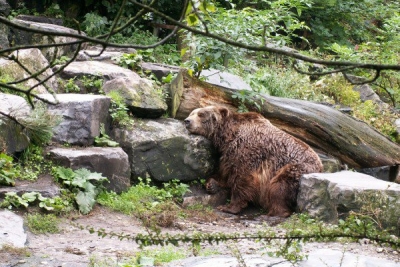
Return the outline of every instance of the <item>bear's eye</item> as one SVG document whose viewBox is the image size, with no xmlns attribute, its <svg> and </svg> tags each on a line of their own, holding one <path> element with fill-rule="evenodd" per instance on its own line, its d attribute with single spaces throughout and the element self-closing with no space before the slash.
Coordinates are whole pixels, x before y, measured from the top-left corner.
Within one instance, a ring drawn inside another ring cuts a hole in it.
<svg viewBox="0 0 400 267">
<path fill-rule="evenodd" d="M 201 117 L 205 117 L 205 114 L 201 112 L 199 112 L 198 115 L 198 117 L 203 118 Z"/>
</svg>

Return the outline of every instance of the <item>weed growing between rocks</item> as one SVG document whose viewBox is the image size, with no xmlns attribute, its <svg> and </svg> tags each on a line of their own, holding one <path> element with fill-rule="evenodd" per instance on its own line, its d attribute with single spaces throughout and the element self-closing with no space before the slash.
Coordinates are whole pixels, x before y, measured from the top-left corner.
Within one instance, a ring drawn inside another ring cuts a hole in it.
<svg viewBox="0 0 400 267">
<path fill-rule="evenodd" d="M 111 99 L 111 105 L 109 110 L 111 118 L 112 118 L 113 122 L 113 124 L 128 128 L 133 126 L 134 121 L 129 115 L 129 110 L 126 104 L 124 99 L 121 95 L 121 94 L 116 91 L 112 91 L 107 94 Z"/>
</svg>

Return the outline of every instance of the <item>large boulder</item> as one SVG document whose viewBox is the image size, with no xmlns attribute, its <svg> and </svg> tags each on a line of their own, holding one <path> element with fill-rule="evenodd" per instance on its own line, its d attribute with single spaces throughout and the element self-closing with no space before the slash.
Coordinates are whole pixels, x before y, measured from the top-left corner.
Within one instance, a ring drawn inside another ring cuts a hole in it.
<svg viewBox="0 0 400 267">
<path fill-rule="evenodd" d="M 380 180 L 368 175 L 355 172 L 345 171 L 334 173 L 320 173 L 303 175 L 301 179 L 299 192 L 297 200 L 298 204 L 298 208 L 300 212 L 305 212 L 324 221 L 331 223 L 337 223 L 339 219 L 347 216 L 350 211 L 360 211 L 362 205 L 368 205 L 373 204 L 377 205 L 377 203 L 365 203 L 368 201 L 378 201 L 379 197 L 383 194 L 393 201 L 389 207 L 394 211 L 400 211 L 400 185 L 395 183 Z M 399 227 L 398 223 L 398 213 L 393 214 L 386 214 L 387 219 L 391 224 L 390 226 Z M 391 216 L 395 216 L 394 220 L 389 220 Z M 367 200 L 363 203 L 359 203 L 362 199 Z"/>
<path fill-rule="evenodd" d="M 168 107 L 161 94 L 156 92 L 161 92 L 161 89 L 157 90 L 156 85 L 147 79 L 141 78 L 137 78 L 133 79 L 128 77 L 118 77 L 105 83 L 102 88 L 105 93 L 108 94 L 111 92 L 118 92 L 125 100 L 126 105 L 135 116 L 145 118 L 157 118 L 161 116 L 167 112 Z"/>
<path fill-rule="evenodd" d="M 23 132 L 23 128 L 18 124 L 4 116 L 0 115 L 0 151 L 5 151 L 10 154 L 21 151 L 28 147 L 29 143 L 29 139 L 27 135 Z M 31 111 L 31 109 L 24 98 L 15 95 L 7 94 L 0 93 L 0 112 L 8 115 L 12 116 L 18 120 L 27 116 L 28 116 Z"/>
<path fill-rule="evenodd" d="M 0 62 L 1 73 L 5 78 L 7 75 L 10 81 L 16 81 L 24 79 L 30 77 L 32 74 L 47 68 L 44 72 L 38 75 L 38 79 L 42 80 L 52 75 L 53 73 L 52 69 L 48 68 L 49 64 L 48 60 L 44 57 L 40 50 L 36 48 L 26 49 L 16 51 L 12 53 L 12 56 L 16 58 L 30 73 L 29 73 L 13 60 L 8 60 L 1 57 Z M 30 88 L 38 84 L 39 82 L 36 78 L 31 78 L 16 85 L 25 88 Z M 52 77 L 45 83 L 51 91 L 57 92 L 58 88 L 58 84 L 55 77 Z M 47 91 L 43 85 L 39 85 L 32 91 L 35 93 L 46 93 Z"/>
<path fill-rule="evenodd" d="M 111 64 L 105 62 L 93 61 L 87 60 L 89 61 L 77 61 L 73 62 L 63 69 L 60 75 L 61 78 L 66 79 L 75 78 L 79 78 L 85 76 L 92 77 L 96 77 L 104 79 L 106 81 L 111 80 L 118 77 L 128 77 L 132 79 L 139 79 L 140 77 L 138 74 L 128 69 L 124 68 Z M 56 66 L 55 69 L 59 69 L 59 66 Z"/>
<path fill-rule="evenodd" d="M 78 49 L 78 44 L 67 44 L 77 41 L 77 39 L 73 37 L 62 36 L 58 35 L 48 35 L 31 32 L 26 31 L 12 27 L 10 31 L 11 40 L 9 41 L 15 45 L 35 45 L 58 44 L 64 44 L 66 45 L 55 47 L 47 47 L 41 48 L 43 55 L 50 61 L 53 59 L 63 56 L 70 56 Z M 48 32 L 60 34 L 72 34 L 79 35 L 78 31 L 65 27 L 59 25 L 29 21 L 17 19 L 13 19 L 12 22 L 20 25 L 27 28 L 35 29 Z"/>
<path fill-rule="evenodd" d="M 63 116 L 60 124 L 55 127 L 53 133 L 53 141 L 62 144 L 67 143 L 73 145 L 88 146 L 93 145 L 95 137 L 99 136 L 101 123 L 105 125 L 105 129 L 109 129 L 110 123 L 108 112 L 110 105 L 110 98 L 104 96 L 80 94 L 57 94 L 56 97 L 59 103 L 55 105 L 47 105 L 50 113 Z M 54 99 L 51 94 L 41 94 L 39 96 L 50 101 Z"/>
<path fill-rule="evenodd" d="M 4 245 L 8 245 L 15 248 L 24 248 L 27 240 L 27 235 L 24 229 L 23 224 L 24 222 L 22 217 L 10 211 L 6 210 L 0 210 L 0 234 L 1 232 L 0 239 L 0 249 Z M 9 266 L 8 264 L 4 266 Z"/>
<path fill-rule="evenodd" d="M 88 147 L 86 148 L 53 148 L 49 149 L 49 157 L 59 165 L 75 169 L 85 168 L 91 171 L 100 173 L 110 181 L 109 183 L 104 183 L 104 185 L 107 189 L 112 190 L 118 193 L 125 191 L 130 187 L 130 178 L 131 172 L 127 154 L 119 147 Z"/>
<path fill-rule="evenodd" d="M 120 129 L 114 129 L 111 134 L 113 137 L 128 154 L 131 165 L 132 178 L 143 178 L 148 177 L 163 182 L 178 179 L 182 181 L 189 181 L 207 178 L 210 174 L 214 172 L 215 158 L 212 152 L 211 143 L 206 139 L 199 136 L 189 135 L 181 122 L 173 119 L 160 119 L 156 120 L 145 120 L 137 121 L 132 130 Z"/>
</svg>

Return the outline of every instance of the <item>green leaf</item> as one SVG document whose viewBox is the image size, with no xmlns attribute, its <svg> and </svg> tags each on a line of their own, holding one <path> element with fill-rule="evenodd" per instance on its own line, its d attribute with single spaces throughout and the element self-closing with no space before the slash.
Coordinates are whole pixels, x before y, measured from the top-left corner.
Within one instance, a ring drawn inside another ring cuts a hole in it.
<svg viewBox="0 0 400 267">
<path fill-rule="evenodd" d="M 95 202 L 95 198 L 96 194 L 93 192 L 87 192 L 79 191 L 75 198 L 77 205 L 78 203 L 79 211 L 84 214 L 88 214 L 92 209 L 96 201 Z"/>
<path fill-rule="evenodd" d="M 69 181 L 73 179 L 75 175 L 72 169 L 68 168 L 61 167 L 57 167 L 55 170 L 55 176 L 59 179 L 61 179 L 65 181 Z"/>
<path fill-rule="evenodd" d="M 29 193 L 25 193 L 20 197 L 24 200 L 28 202 L 33 202 L 38 198 L 39 194 L 38 192 L 27 192 Z"/>
</svg>

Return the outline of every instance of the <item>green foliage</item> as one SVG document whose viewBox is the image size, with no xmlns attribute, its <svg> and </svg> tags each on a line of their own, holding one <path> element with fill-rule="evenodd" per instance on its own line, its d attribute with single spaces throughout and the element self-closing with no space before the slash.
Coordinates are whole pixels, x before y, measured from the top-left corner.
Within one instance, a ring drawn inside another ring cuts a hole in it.
<svg viewBox="0 0 400 267">
<path fill-rule="evenodd" d="M 64 89 L 65 93 L 79 93 L 81 90 L 79 86 L 77 85 L 75 81 L 76 77 L 68 79 L 64 86 Z"/>
<path fill-rule="evenodd" d="M 135 70 L 141 69 L 140 64 L 143 61 L 152 62 L 156 61 L 152 54 L 154 50 L 150 49 L 147 49 L 149 50 L 140 50 L 135 53 L 127 54 L 123 54 L 122 56 L 114 58 L 118 65 L 122 67 L 130 69 Z"/>
<path fill-rule="evenodd" d="M 291 44 L 291 39 L 295 37 L 302 38 L 296 35 L 296 31 L 307 28 L 304 23 L 300 22 L 296 14 L 291 11 L 294 6 L 285 1 L 274 1 L 270 9 L 263 9 L 259 10 L 251 8 L 245 8 L 241 10 L 237 10 L 233 9 L 227 10 L 220 8 L 203 18 L 207 23 L 207 27 L 209 31 L 216 35 L 242 43 L 256 45 L 260 45 L 273 44 L 279 46 Z M 236 48 L 219 41 L 213 39 L 200 36 L 193 37 L 190 33 L 187 33 L 185 43 L 194 49 L 181 51 L 182 53 L 189 52 L 195 52 L 185 64 L 188 68 L 198 75 L 202 70 L 211 68 L 220 69 L 227 68 L 231 65 L 237 65 L 246 55 L 244 49 Z M 198 24 L 199 29 L 205 30 L 203 24 Z M 300 6 L 298 12 L 300 12 Z"/>
<path fill-rule="evenodd" d="M 129 115 L 128 112 L 129 110 L 125 102 L 125 100 L 119 92 L 115 91 L 112 91 L 107 94 L 111 99 L 111 105 L 109 111 L 114 124 L 125 127 L 131 127 L 134 121 L 133 120 Z"/>
<path fill-rule="evenodd" d="M 364 121 L 381 132 L 383 134 L 389 137 L 394 141 L 399 141 L 397 131 L 393 122 L 399 118 L 399 114 L 394 113 L 389 109 L 384 107 L 380 107 L 376 104 L 370 100 L 369 100 L 354 106 L 353 112 L 355 117 Z"/>
<path fill-rule="evenodd" d="M 80 212 L 87 214 L 91 211 L 93 207 L 96 202 L 96 198 L 98 194 L 102 191 L 102 182 L 107 181 L 107 178 L 103 177 L 100 173 L 92 172 L 86 169 L 82 168 L 74 171 L 70 168 L 58 167 L 54 167 L 52 172 L 57 181 L 64 185 L 75 194 L 75 200 Z"/>
<path fill-rule="evenodd" d="M 17 178 L 19 174 L 18 170 L 15 167 L 13 163 L 13 158 L 9 156 L 4 153 L 0 153 L 0 185 L 9 185 L 14 186 L 15 184 L 15 178 Z"/>
<path fill-rule="evenodd" d="M 43 149 L 41 146 L 33 145 L 29 145 L 23 152 L 20 157 L 18 164 L 16 167 L 20 172 L 19 179 L 24 180 L 35 180 L 42 174 L 50 170 L 52 166 L 51 162 L 44 159 L 43 153 Z"/>
<path fill-rule="evenodd" d="M 188 186 L 184 184 L 180 184 L 175 180 L 165 184 L 163 188 L 159 188 L 150 184 L 150 179 L 143 180 L 139 178 L 139 183 L 120 195 L 113 192 L 103 192 L 99 195 L 98 200 L 99 203 L 118 211 L 128 214 L 132 214 L 141 219 L 146 226 L 153 228 L 157 226 L 170 226 L 179 215 L 180 211 L 174 202 L 174 200 L 180 200 L 184 193 L 188 191 Z"/>
<path fill-rule="evenodd" d="M 93 37 L 106 33 L 108 29 L 109 23 L 106 17 L 98 15 L 96 12 L 90 12 L 92 13 L 88 13 L 84 16 L 85 20 L 82 23 L 82 28 L 85 33 L 89 36 Z"/>
<path fill-rule="evenodd" d="M 100 135 L 95 137 L 95 139 L 94 141 L 96 146 L 105 147 L 116 147 L 120 144 L 110 139 L 110 137 L 106 134 L 103 122 L 100 126 Z"/>
<path fill-rule="evenodd" d="M 258 110 L 262 110 L 261 109 L 260 103 L 263 104 L 263 98 L 259 96 L 261 95 L 258 93 L 253 91 L 245 90 L 238 90 L 233 93 L 231 97 L 238 100 L 238 112 L 247 112 L 248 110 L 248 106 L 252 107 L 253 106 L 257 108 Z"/>
<path fill-rule="evenodd" d="M 60 221 L 54 214 L 50 214 L 44 215 L 37 213 L 33 213 L 35 214 L 27 214 L 26 218 L 27 220 L 27 225 L 31 232 L 35 234 L 45 234 L 49 233 L 51 234 L 60 232 L 59 225 Z"/>
<path fill-rule="evenodd" d="M 359 220 L 372 222 L 374 227 L 380 230 L 387 230 L 396 233 L 400 234 L 400 230 L 399 219 L 400 209 L 398 204 L 400 200 L 392 196 L 388 195 L 388 193 L 384 191 L 379 191 L 375 192 L 368 192 L 356 195 L 355 199 L 356 203 L 360 206 L 360 211 L 351 213 Z M 397 224 L 397 228 L 390 228 Z"/>
<path fill-rule="evenodd" d="M 14 192 L 6 192 L 4 200 L 0 203 L 0 207 L 11 209 L 14 207 L 17 208 L 28 208 L 28 206 L 38 203 L 39 207 L 49 212 L 54 212 L 58 213 L 70 211 L 70 202 L 65 198 L 60 197 L 56 196 L 57 197 L 51 198 L 43 197 L 40 193 L 36 192 L 28 192 L 21 195 L 23 196 L 19 196 Z"/>
<path fill-rule="evenodd" d="M 80 80 L 85 88 L 88 92 L 99 92 L 103 84 L 103 79 L 100 78 L 95 76 L 89 76 L 83 75 Z"/>
<path fill-rule="evenodd" d="M 59 18 L 63 18 L 64 16 L 64 14 L 63 9 L 62 11 L 60 7 L 57 3 L 53 3 L 45 10 L 44 15 L 50 17 Z"/>
<path fill-rule="evenodd" d="M 159 249 L 145 249 L 139 253 L 138 252 L 138 256 L 139 260 L 142 257 L 147 257 L 154 258 L 154 266 L 160 266 L 164 263 L 167 263 L 172 261 L 186 258 L 188 256 L 186 252 L 185 251 L 174 246 L 169 245 L 167 246 L 162 247 Z"/>
<path fill-rule="evenodd" d="M 61 56 L 61 57 L 55 60 L 53 64 L 53 66 L 56 65 L 61 65 L 66 63 L 72 59 L 66 56 Z"/>
</svg>

